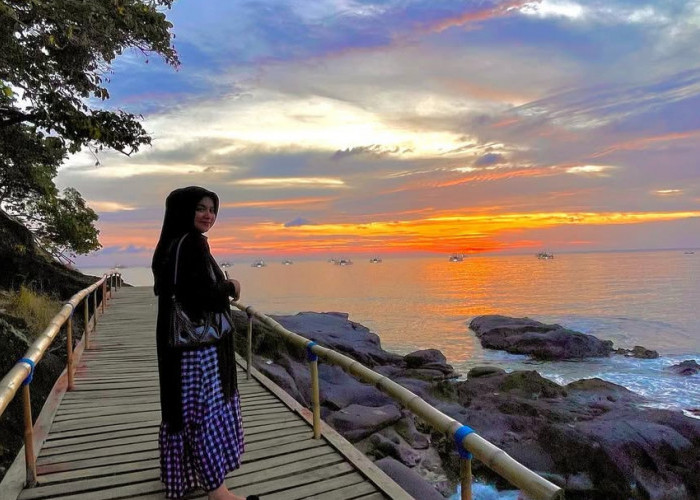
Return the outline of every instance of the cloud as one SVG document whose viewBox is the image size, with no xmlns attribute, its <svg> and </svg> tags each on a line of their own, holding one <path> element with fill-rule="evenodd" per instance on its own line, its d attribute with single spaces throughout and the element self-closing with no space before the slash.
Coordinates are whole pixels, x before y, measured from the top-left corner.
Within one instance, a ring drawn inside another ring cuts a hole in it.
<svg viewBox="0 0 700 500">
<path fill-rule="evenodd" d="M 281 189 L 294 186 L 299 187 L 324 187 L 337 188 L 342 187 L 346 184 L 340 179 L 326 178 L 253 178 L 235 181 L 232 183 L 236 185 L 274 188 Z"/>
<path fill-rule="evenodd" d="M 661 196 L 675 196 L 679 195 L 683 193 L 683 190 L 679 189 L 661 189 L 653 191 L 653 195 L 654 194 Z"/>
<path fill-rule="evenodd" d="M 505 159 L 503 155 L 495 153 L 487 153 L 479 158 L 474 162 L 474 166 L 480 167 L 483 166 L 489 166 L 494 165 L 505 162 Z"/>
<path fill-rule="evenodd" d="M 129 205 L 117 202 L 109 201 L 100 201 L 88 200 L 87 202 L 89 207 L 99 212 L 110 212 L 131 211 L 136 209 L 136 207 Z"/>
<path fill-rule="evenodd" d="M 369 155 L 375 157 L 380 157 L 389 154 L 395 154 L 400 152 L 400 148 L 396 146 L 392 148 L 386 148 L 375 144 L 368 146 L 359 146 L 336 151 L 332 156 L 331 159 L 336 160 L 355 155 Z M 412 152 L 412 150 L 406 150 L 403 152 Z"/>
<path fill-rule="evenodd" d="M 606 172 L 616 167 L 609 166 L 595 165 L 579 165 L 566 168 L 566 172 L 572 174 L 585 175 L 589 175 L 604 176 L 608 174 Z"/>
<path fill-rule="evenodd" d="M 97 252 L 102 255 L 127 254 L 139 254 L 152 251 L 149 248 L 131 245 L 123 246 L 116 245 L 114 246 L 104 247 Z"/>
<path fill-rule="evenodd" d="M 307 219 L 300 217 L 295 218 L 295 219 L 288 222 L 284 224 L 284 227 L 297 227 L 301 226 L 314 225 L 312 224 L 314 223 Z"/>
</svg>

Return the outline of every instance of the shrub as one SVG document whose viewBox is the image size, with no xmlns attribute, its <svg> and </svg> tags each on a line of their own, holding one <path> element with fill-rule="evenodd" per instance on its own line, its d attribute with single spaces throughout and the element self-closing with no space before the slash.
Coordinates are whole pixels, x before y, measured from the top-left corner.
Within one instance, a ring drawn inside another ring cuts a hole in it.
<svg viewBox="0 0 700 500">
<path fill-rule="evenodd" d="M 19 290 L 11 294 L 7 307 L 7 313 L 20 318 L 25 322 L 29 329 L 29 333 L 35 338 L 46 328 L 51 320 L 61 309 L 62 303 L 56 299 L 48 295 L 38 293 L 22 285 Z"/>
</svg>

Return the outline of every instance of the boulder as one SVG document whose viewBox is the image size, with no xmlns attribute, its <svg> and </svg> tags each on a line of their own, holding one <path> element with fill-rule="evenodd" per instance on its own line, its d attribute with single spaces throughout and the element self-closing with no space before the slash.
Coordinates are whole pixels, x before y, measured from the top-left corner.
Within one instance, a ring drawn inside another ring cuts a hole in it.
<svg viewBox="0 0 700 500">
<path fill-rule="evenodd" d="M 354 404 L 340 410 L 329 413 L 326 419 L 327 423 L 343 435 L 347 439 L 352 442 L 358 441 L 366 437 L 383 428 L 396 422 L 401 418 L 401 413 L 395 405 L 391 404 L 379 407 L 372 407 Z"/>
<path fill-rule="evenodd" d="M 686 376 L 694 375 L 700 372 L 700 365 L 694 360 L 685 360 L 678 364 L 665 368 L 667 370 L 679 375 Z"/>
<path fill-rule="evenodd" d="M 409 467 L 415 467 L 420 461 L 420 455 L 410 447 L 405 445 L 398 439 L 393 439 L 379 433 L 375 433 L 370 436 L 368 440 L 371 447 L 368 453 L 378 458 L 391 457 L 399 461 L 403 464 Z"/>
<path fill-rule="evenodd" d="M 628 357 L 632 357 L 642 359 L 655 359 L 659 357 L 658 351 L 648 349 L 642 346 L 634 346 L 634 349 L 628 349 L 620 348 L 613 351 L 617 354 L 623 355 Z"/>
<path fill-rule="evenodd" d="M 490 366 L 475 366 L 474 368 L 470 369 L 467 375 L 468 378 L 475 378 L 494 375 L 501 375 L 506 373 L 504 369 L 498 367 Z"/>
<path fill-rule="evenodd" d="M 444 500 L 444 497 L 434 488 L 411 469 L 407 467 L 391 457 L 386 457 L 375 462 L 376 465 L 415 499 L 426 500 Z"/>
<path fill-rule="evenodd" d="M 480 340 L 483 347 L 491 349 L 503 350 L 514 354 L 525 354 L 537 359 L 553 360 L 568 359 L 578 359 L 592 357 L 607 357 L 612 351 L 612 342 L 600 340 L 594 336 L 570 330 L 556 324 L 549 325 L 527 318 L 513 318 L 497 315 L 477 316 L 469 322 L 469 327 Z"/>
</svg>

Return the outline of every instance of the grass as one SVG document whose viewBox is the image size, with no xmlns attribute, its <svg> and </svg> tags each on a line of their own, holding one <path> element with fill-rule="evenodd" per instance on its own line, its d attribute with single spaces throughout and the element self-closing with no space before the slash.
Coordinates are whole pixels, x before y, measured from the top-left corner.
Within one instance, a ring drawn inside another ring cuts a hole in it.
<svg viewBox="0 0 700 500">
<path fill-rule="evenodd" d="M 53 297 L 43 294 L 38 293 L 29 288 L 22 286 L 17 292 L 11 292 L 6 303 L 6 313 L 13 316 L 20 318 L 26 323 L 30 334 L 35 337 L 42 333 L 48 325 L 51 320 L 60 310 L 63 304 Z"/>
</svg>

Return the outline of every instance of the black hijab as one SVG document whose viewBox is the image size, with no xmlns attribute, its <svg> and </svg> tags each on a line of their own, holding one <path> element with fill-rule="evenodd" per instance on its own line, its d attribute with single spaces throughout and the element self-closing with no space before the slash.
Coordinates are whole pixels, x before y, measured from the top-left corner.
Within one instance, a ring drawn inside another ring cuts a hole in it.
<svg viewBox="0 0 700 500">
<path fill-rule="evenodd" d="M 205 197 L 211 198 L 214 204 L 214 210 L 218 215 L 219 199 L 215 193 L 199 186 L 190 186 L 172 191 L 166 199 L 166 205 L 164 219 L 160 237 L 155 250 L 152 261 L 152 269 L 154 277 L 154 292 L 158 296 L 163 275 L 167 268 L 167 260 L 170 247 L 174 241 L 189 232 L 194 231 L 194 220 L 197 204 Z"/>
</svg>

